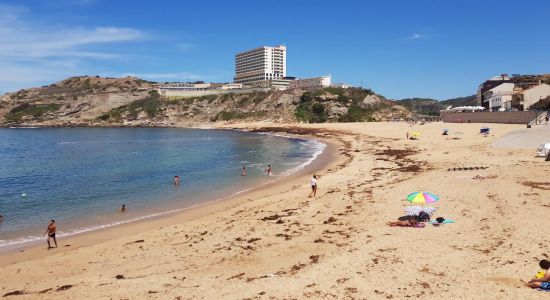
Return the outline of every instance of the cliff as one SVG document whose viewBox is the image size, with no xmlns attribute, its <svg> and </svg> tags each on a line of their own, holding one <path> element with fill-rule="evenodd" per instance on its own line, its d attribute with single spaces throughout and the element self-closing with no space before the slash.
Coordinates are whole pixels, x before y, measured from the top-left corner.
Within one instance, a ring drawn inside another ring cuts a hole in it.
<svg viewBox="0 0 550 300">
<path fill-rule="evenodd" d="M 118 78 L 106 78 L 85 76 L 70 78 L 48 86 L 26 89 L 0 96 L 0 126 L 189 126 L 214 122 L 268 121 L 275 122 L 330 122 L 379 121 L 411 117 L 411 111 L 390 101 L 370 90 L 354 88 L 349 89 L 333 88 L 326 88 L 314 91 L 279 91 L 255 92 L 244 94 L 230 93 L 178 99 L 164 99 L 154 89 L 154 84 L 134 77 Z"/>
</svg>

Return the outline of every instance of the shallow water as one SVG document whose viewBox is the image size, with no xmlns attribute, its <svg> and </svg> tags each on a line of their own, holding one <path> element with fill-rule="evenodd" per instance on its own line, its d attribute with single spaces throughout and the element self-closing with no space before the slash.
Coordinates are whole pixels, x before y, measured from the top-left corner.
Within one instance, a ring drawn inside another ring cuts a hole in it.
<svg viewBox="0 0 550 300">
<path fill-rule="evenodd" d="M 185 208 L 212 200 L 223 198 L 292 173 L 310 163 L 324 148 L 324 144 L 314 141 L 262 134 L 221 130 L 146 128 L 50 128 L 46 129 L 0 129 L 0 214 L 4 215 L 0 225 L 0 248 L 40 239 L 49 219 L 55 219 L 58 226 L 58 234 L 62 236 L 88 231 Z M 181 185 L 176 187 L 171 183 L 175 174 L 181 178 Z M 268 164 L 272 164 L 273 176 L 266 176 L 264 171 Z M 128 208 L 125 213 L 117 212 L 123 202 Z M 241 176 L 242 165 L 247 167 L 248 176 Z"/>
</svg>

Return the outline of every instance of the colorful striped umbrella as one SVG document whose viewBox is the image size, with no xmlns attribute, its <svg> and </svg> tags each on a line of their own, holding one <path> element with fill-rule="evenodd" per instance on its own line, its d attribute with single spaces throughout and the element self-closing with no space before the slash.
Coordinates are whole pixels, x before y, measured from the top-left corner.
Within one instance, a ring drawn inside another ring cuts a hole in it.
<svg viewBox="0 0 550 300">
<path fill-rule="evenodd" d="M 407 197 L 407 201 L 414 204 L 421 204 L 434 203 L 439 201 L 439 197 L 433 194 L 426 192 L 416 192 L 409 194 Z"/>
</svg>

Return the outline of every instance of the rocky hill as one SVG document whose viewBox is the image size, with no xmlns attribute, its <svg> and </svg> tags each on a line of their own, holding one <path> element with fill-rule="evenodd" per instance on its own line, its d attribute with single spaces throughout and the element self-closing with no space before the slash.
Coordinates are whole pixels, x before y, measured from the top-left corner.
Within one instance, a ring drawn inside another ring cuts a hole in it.
<svg viewBox="0 0 550 300">
<path fill-rule="evenodd" d="M 0 126 L 187 126 L 212 122 L 255 121 L 290 122 L 333 122 L 376 121 L 408 118 L 412 115 L 409 110 L 369 90 L 354 88 L 347 89 L 329 88 L 313 91 L 258 91 L 244 94 L 232 93 L 175 99 L 163 99 L 154 89 L 154 83 L 131 77 L 121 78 L 105 78 L 85 76 L 70 78 L 51 85 L 38 88 L 25 89 L 0 96 Z"/>
</svg>

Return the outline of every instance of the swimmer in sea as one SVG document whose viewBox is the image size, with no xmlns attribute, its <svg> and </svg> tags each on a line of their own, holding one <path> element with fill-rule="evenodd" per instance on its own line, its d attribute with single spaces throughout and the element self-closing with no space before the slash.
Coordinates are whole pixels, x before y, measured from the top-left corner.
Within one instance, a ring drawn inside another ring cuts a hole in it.
<svg viewBox="0 0 550 300">
<path fill-rule="evenodd" d="M 45 232 L 46 235 L 47 233 L 47 239 L 48 249 L 50 249 L 52 248 L 50 244 L 50 239 L 54 239 L 53 240 L 57 249 L 56 232 L 56 227 L 55 220 L 51 220 Z"/>
<path fill-rule="evenodd" d="M 271 176 L 272 174 L 272 169 L 270 163 L 266 169 L 265 168 L 266 175 Z"/>
<path fill-rule="evenodd" d="M 246 168 L 245 165 L 243 165 L 242 170 L 241 176 L 246 176 L 247 174 Z"/>
<path fill-rule="evenodd" d="M 124 204 L 123 203 L 120 209 L 120 212 L 125 212 L 126 210 L 126 205 Z"/>
<path fill-rule="evenodd" d="M 180 180 L 179 176 L 175 175 L 177 176 L 174 176 L 173 184 L 177 186 L 180 184 Z"/>
</svg>

